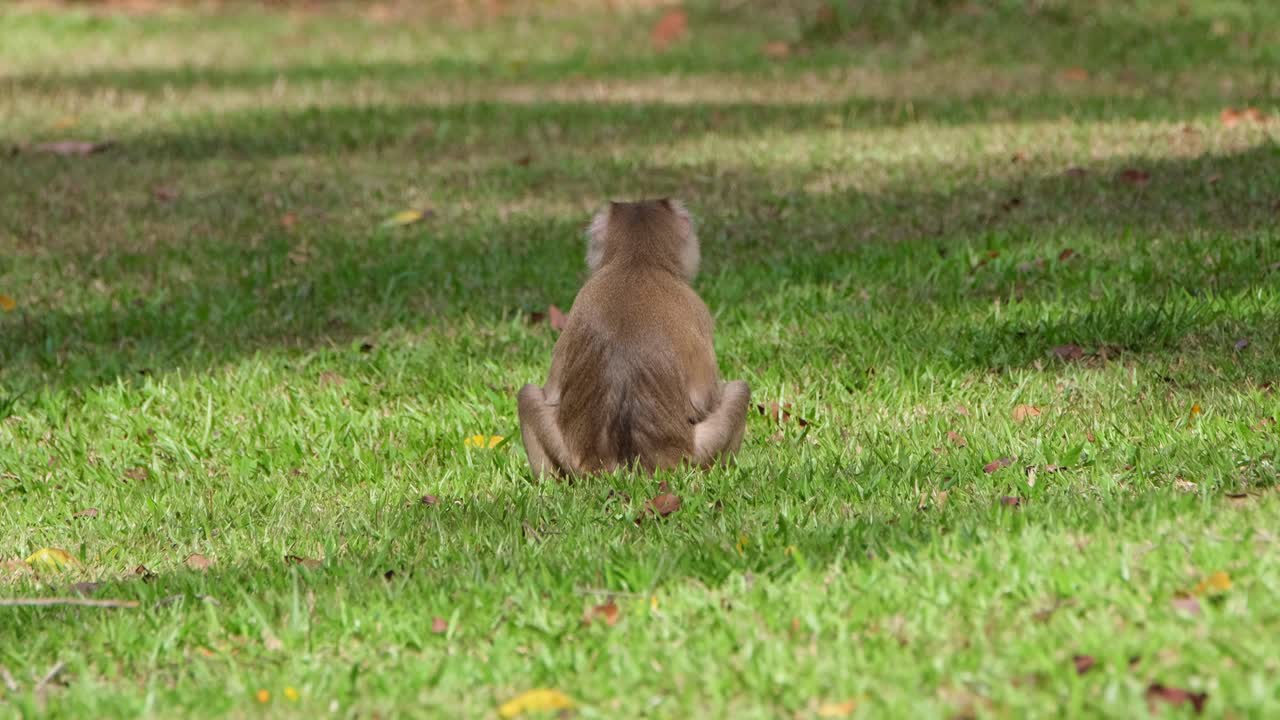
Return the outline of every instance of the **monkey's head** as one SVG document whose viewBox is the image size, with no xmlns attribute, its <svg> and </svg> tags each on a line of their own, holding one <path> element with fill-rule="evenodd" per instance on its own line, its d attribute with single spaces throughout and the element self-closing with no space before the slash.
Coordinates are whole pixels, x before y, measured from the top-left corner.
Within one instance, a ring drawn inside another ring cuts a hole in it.
<svg viewBox="0 0 1280 720">
<path fill-rule="evenodd" d="M 677 200 L 663 198 L 633 202 L 611 202 L 595 214 L 587 231 L 588 241 L 587 264 L 592 274 L 611 264 L 662 266 L 689 281 L 696 275 L 700 260 L 700 251 L 691 216 L 683 204 Z"/>
</svg>

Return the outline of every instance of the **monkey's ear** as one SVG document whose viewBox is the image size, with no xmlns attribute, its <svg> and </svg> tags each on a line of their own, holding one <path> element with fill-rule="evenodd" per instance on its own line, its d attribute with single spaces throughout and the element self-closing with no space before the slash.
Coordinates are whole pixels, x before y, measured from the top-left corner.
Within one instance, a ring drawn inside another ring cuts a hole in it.
<svg viewBox="0 0 1280 720">
<path fill-rule="evenodd" d="M 611 212 L 617 205 L 615 201 L 611 201 L 595 213 L 587 229 L 588 246 L 586 259 L 589 271 L 594 274 L 603 262 L 605 247 L 605 240 Z"/>
</svg>

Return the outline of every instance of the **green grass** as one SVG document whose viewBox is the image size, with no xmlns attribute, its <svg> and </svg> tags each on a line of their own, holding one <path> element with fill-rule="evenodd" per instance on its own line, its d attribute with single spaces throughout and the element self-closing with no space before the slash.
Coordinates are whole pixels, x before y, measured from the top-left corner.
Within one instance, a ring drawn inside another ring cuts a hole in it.
<svg viewBox="0 0 1280 720">
<path fill-rule="evenodd" d="M 381 21 L 350 12 L 174 11 L 125 17 L 50 8 L 0 10 L 0 138 L 19 149 L 0 158 L 0 291 L 18 303 L 0 319 L 0 598 L 69 596 L 74 582 L 99 582 L 91 597 L 138 600 L 136 609 L 0 607 L 0 660 L 17 689 L 0 682 L 0 713 L 70 717 L 201 716 L 486 717 L 523 689 L 554 686 L 577 699 L 582 717 L 814 717 L 822 704 L 857 700 L 856 717 L 1142 717 L 1151 682 L 1207 692 L 1210 716 L 1280 715 L 1280 470 L 1280 123 L 1223 127 L 1220 109 L 1250 105 L 1280 116 L 1280 11 L 1257 2 L 1098 2 L 961 5 L 916 1 L 816 30 L 802 11 L 695 2 L 689 40 L 659 54 L 648 45 L 653 11 L 615 17 L 579 10 L 450 19 L 427 13 Z M 663 475 L 684 506 L 669 518 L 634 524 L 658 479 L 628 474 L 569 484 L 530 483 L 515 424 L 515 389 L 545 376 L 555 334 L 526 322 L 527 312 L 570 304 L 583 276 L 583 225 L 606 198 L 682 196 L 699 218 L 705 268 L 695 285 L 715 313 L 721 369 L 811 424 L 750 417 L 744 450 L 732 469 Z M 83 565 L 67 574 L 34 574 L 14 562 L 45 546 L 68 549 Z M 91 157 L 61 158 L 20 149 L 64 137 L 117 141 Z M 1218 571 L 1233 584 L 1186 614 L 1172 601 Z M 616 626 L 582 625 L 583 612 L 611 596 L 621 610 Z M 409 206 L 434 209 L 426 223 L 391 229 L 382 220 Z M 769 61 L 759 50 L 770 39 L 794 43 L 792 58 Z M 464 447 L 474 433 L 513 439 L 492 451 Z M 1087 355 L 1065 362 L 1052 349 L 1070 343 Z M 192 552 L 214 561 L 204 572 L 185 567 Z M 1119 179 L 1126 168 L 1150 173 L 1144 185 Z M 287 554 L 324 561 L 315 569 L 285 562 Z M 1078 676 L 1073 654 L 1098 660 Z M 1019 404 L 1042 412 L 1018 423 Z"/>
</svg>

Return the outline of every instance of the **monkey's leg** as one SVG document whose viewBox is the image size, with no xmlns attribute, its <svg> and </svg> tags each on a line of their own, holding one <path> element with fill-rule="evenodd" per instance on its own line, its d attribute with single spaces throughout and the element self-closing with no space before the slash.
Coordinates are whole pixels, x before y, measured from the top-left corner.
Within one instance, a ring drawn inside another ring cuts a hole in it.
<svg viewBox="0 0 1280 720">
<path fill-rule="evenodd" d="M 719 404 L 706 419 L 694 426 L 694 464 L 703 467 L 710 467 L 717 459 L 726 460 L 739 449 L 744 434 L 747 410 L 750 402 L 750 389 L 744 380 L 724 383 Z"/>
<path fill-rule="evenodd" d="M 535 477 L 573 471 L 561 432 L 555 422 L 555 408 L 547 403 L 542 387 L 528 383 L 518 393 L 518 410 L 522 439 L 531 468 Z"/>
</svg>

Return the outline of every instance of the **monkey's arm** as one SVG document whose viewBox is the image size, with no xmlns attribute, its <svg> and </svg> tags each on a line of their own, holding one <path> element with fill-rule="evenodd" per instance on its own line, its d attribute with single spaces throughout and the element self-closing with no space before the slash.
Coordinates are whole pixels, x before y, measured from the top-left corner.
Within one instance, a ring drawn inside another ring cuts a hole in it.
<svg viewBox="0 0 1280 720">
<path fill-rule="evenodd" d="M 709 467 L 718 459 L 725 460 L 739 449 L 745 429 L 746 415 L 750 400 L 750 390 L 745 381 L 733 381 L 722 384 L 720 402 L 705 419 L 694 426 L 694 464 L 704 468 Z"/>
<path fill-rule="evenodd" d="M 555 421 L 555 407 L 547 402 L 543 389 L 537 385 L 526 384 L 518 394 L 518 410 L 522 439 L 530 465 L 536 478 L 548 474 L 571 473 L 575 471 L 561 433 Z"/>
</svg>

